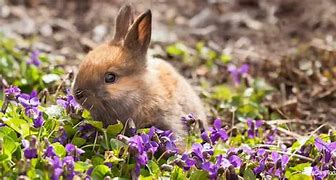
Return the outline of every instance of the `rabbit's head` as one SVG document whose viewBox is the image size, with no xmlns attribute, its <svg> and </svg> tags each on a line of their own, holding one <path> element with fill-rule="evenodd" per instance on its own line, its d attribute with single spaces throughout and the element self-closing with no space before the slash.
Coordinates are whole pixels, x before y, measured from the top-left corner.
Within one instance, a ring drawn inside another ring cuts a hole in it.
<svg viewBox="0 0 336 180">
<path fill-rule="evenodd" d="M 151 39 L 151 11 L 148 10 L 140 15 L 133 22 L 132 6 L 126 5 L 120 9 L 119 13 L 116 19 L 116 23 L 115 34 L 113 40 L 94 49 L 86 56 L 81 65 L 73 87 L 73 93 L 76 99 L 85 109 L 89 110 L 92 116 L 96 120 L 103 121 L 104 125 L 113 124 L 117 122 L 116 120 L 126 121 L 128 117 L 137 107 L 143 100 L 144 94 L 146 94 L 148 83 L 148 77 L 146 77 L 147 67 L 146 53 Z"/>
</svg>

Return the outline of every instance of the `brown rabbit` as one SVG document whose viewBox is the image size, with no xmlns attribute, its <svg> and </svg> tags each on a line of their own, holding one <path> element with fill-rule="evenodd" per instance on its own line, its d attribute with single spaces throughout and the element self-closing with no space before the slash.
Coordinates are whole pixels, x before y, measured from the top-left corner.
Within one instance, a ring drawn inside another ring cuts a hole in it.
<svg viewBox="0 0 336 180">
<path fill-rule="evenodd" d="M 181 120 L 182 116 L 192 113 L 206 124 L 205 112 L 200 99 L 188 83 L 171 65 L 164 61 L 159 59 L 147 59 L 146 54 L 151 38 L 151 11 L 147 10 L 136 18 L 137 19 L 133 22 L 132 8 L 128 4 L 120 9 L 119 13 L 116 20 L 116 28 L 114 37 L 112 41 L 101 45 L 91 51 L 86 57 L 82 63 L 75 81 L 73 92 L 77 101 L 85 108 L 90 111 L 92 117 L 96 120 L 103 121 L 105 126 L 116 123 L 118 119 L 124 123 L 129 119 L 133 120 L 137 128 L 149 127 L 153 125 L 158 128 L 174 131 L 177 135 L 182 136 L 186 133 Z"/>
</svg>

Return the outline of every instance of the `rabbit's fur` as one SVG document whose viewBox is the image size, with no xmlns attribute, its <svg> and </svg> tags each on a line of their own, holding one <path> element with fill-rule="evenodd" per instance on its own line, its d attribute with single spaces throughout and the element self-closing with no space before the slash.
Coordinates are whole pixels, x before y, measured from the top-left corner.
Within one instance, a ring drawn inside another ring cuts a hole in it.
<svg viewBox="0 0 336 180">
<path fill-rule="evenodd" d="M 181 120 L 182 116 L 192 113 L 206 124 L 206 119 L 204 109 L 200 99 L 186 80 L 168 63 L 159 59 L 146 59 L 146 53 L 150 42 L 151 34 L 151 11 L 149 10 L 143 13 L 133 22 L 132 8 L 128 4 L 120 9 L 117 19 L 115 36 L 111 42 L 99 46 L 91 51 L 85 58 L 80 67 L 73 89 L 76 99 L 84 108 L 90 111 L 93 119 L 102 121 L 105 126 L 116 123 L 119 120 L 125 123 L 129 118 L 133 120 L 137 128 L 149 127 L 153 125 L 159 128 L 167 130 L 169 129 L 181 136 L 185 135 L 186 131 Z M 116 80 L 112 83 L 105 83 L 106 74 L 111 72 L 116 75 Z"/>
</svg>

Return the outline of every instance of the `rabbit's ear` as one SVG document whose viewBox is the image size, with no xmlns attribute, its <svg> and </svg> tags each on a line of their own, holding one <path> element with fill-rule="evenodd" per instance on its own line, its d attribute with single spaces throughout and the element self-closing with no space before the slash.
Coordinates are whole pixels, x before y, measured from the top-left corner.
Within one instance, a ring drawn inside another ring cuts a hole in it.
<svg viewBox="0 0 336 180">
<path fill-rule="evenodd" d="M 152 15 L 150 10 L 146 11 L 140 15 L 138 17 L 132 25 L 125 38 L 124 45 L 126 47 L 131 50 L 146 54 L 151 38 L 151 21 Z"/>
<path fill-rule="evenodd" d="M 113 37 L 112 43 L 118 43 L 122 41 L 125 37 L 127 33 L 129 28 L 133 22 L 133 9 L 131 5 L 124 5 L 119 11 L 118 15 L 116 19 L 115 30 L 114 39 Z"/>
</svg>

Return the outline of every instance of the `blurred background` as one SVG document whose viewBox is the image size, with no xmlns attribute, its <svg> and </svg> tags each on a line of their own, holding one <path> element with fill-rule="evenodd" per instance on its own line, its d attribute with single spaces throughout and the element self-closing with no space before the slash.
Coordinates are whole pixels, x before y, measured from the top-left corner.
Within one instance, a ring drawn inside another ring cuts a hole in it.
<svg viewBox="0 0 336 180">
<path fill-rule="evenodd" d="M 153 46 L 157 44 L 167 44 L 182 41 L 192 45 L 200 41 L 207 42 L 210 47 L 218 51 L 225 50 L 229 53 L 235 52 L 235 58 L 243 59 L 247 58 L 260 59 L 275 58 L 290 50 L 292 44 L 301 41 L 310 41 L 315 37 L 332 40 L 335 34 L 336 18 L 336 0 L 207 0 L 190 0 L 186 1 L 174 0 L 59 0 L 0 0 L 0 18 L 1 31 L 14 36 L 30 37 L 34 36 L 47 45 L 44 49 L 62 54 L 75 59 L 75 55 L 85 53 L 97 43 L 108 40 L 113 34 L 114 20 L 120 7 L 126 3 L 132 4 L 138 13 L 150 8 L 153 13 Z"/>
<path fill-rule="evenodd" d="M 151 49 L 150 54 L 168 60 L 196 85 L 205 97 L 213 97 L 204 99 L 213 114 L 225 116 L 227 109 L 219 102 L 229 96 L 228 89 L 223 89 L 222 84 L 230 84 L 226 66 L 228 62 L 238 65 L 246 63 L 250 66 L 250 77 L 261 77 L 276 90 L 258 103 L 268 108 L 270 116 L 264 119 L 271 119 L 272 112 L 277 112 L 277 118 L 289 118 L 310 119 L 313 124 L 328 121 L 336 122 L 335 80 L 336 74 L 335 48 L 336 0 L 185 0 L 131 0 L 127 1 L 115 0 L 0 0 L 0 30 L 5 36 L 28 40 L 35 43 L 28 44 L 44 52 L 51 52 L 64 58 L 65 68 L 76 69 L 84 55 L 99 43 L 110 40 L 113 35 L 115 18 L 120 7 L 126 3 L 132 4 L 138 13 L 150 8 L 153 14 L 153 31 Z M 221 96 L 213 96 L 208 93 L 215 93 L 220 90 Z M 258 117 L 258 111 L 254 117 Z"/>
</svg>

